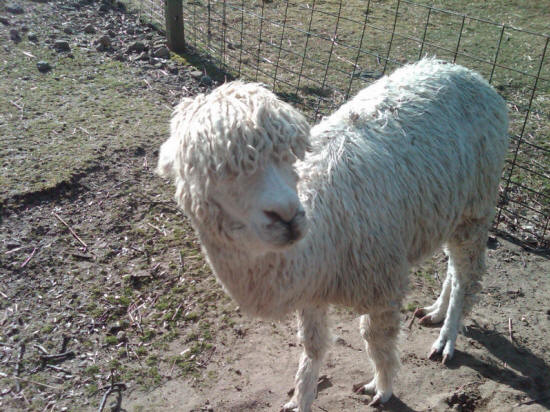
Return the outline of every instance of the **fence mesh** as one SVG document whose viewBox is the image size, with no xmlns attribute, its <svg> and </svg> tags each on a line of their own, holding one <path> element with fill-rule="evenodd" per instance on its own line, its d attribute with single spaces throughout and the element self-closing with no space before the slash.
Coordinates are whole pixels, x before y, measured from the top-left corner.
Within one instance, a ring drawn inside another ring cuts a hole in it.
<svg viewBox="0 0 550 412">
<path fill-rule="evenodd" d="M 381 1 L 312 0 L 306 1 L 234 0 L 183 0 L 184 31 L 188 49 L 232 76 L 265 83 L 282 97 L 300 108 L 314 121 L 332 112 L 360 89 L 405 63 L 417 60 L 424 56 L 435 56 L 464 65 L 483 74 L 508 102 L 511 122 L 510 130 L 511 144 L 501 184 L 495 230 L 513 237 L 533 247 L 548 249 L 550 245 L 550 140 L 550 65 L 549 36 L 417 3 L 409 0 Z M 132 0 L 149 19 L 164 24 L 162 0 Z"/>
</svg>

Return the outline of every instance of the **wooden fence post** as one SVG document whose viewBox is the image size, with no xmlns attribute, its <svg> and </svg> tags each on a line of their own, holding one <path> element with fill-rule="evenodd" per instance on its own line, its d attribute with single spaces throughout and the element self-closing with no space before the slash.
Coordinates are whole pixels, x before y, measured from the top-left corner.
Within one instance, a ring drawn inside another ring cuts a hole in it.
<svg viewBox="0 0 550 412">
<path fill-rule="evenodd" d="M 164 0 L 165 6 L 165 21 L 167 41 L 168 48 L 174 52 L 183 52 L 185 47 L 185 40 L 183 18 L 183 11 L 182 0 Z"/>
</svg>

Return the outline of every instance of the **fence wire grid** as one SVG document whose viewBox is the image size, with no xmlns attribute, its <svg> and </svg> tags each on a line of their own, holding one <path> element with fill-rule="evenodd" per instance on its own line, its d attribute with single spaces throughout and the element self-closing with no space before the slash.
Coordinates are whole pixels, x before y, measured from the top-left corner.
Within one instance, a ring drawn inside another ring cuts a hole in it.
<svg viewBox="0 0 550 412">
<path fill-rule="evenodd" d="M 482 74 L 506 100 L 509 106 L 511 143 L 499 191 L 498 211 L 494 223 L 494 229 L 531 247 L 547 251 L 550 247 L 550 89 L 549 36 L 407 0 L 274 0 L 183 0 L 183 21 L 186 45 L 190 53 L 194 53 L 231 76 L 264 83 L 279 95 L 299 108 L 313 121 L 331 113 L 357 91 L 398 67 L 426 56 L 434 56 L 472 68 Z M 164 0 L 131 0 L 149 20 L 164 26 Z"/>
</svg>

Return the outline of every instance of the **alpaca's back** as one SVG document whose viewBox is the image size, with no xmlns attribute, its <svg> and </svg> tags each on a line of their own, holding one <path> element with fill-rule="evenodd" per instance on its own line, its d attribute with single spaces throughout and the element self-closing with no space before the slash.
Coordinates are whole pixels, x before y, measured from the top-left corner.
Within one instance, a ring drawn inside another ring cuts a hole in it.
<svg viewBox="0 0 550 412">
<path fill-rule="evenodd" d="M 504 101 L 480 76 L 462 67 L 433 60 L 425 60 L 405 67 L 365 89 L 331 116 L 312 129 L 312 144 L 314 150 L 300 167 L 304 180 L 300 189 L 313 220 L 332 219 L 327 230 L 332 236 L 346 238 L 350 232 L 362 248 L 353 247 L 348 259 L 376 266 L 379 258 L 381 266 L 388 257 L 384 249 L 398 250 L 412 264 L 446 240 L 464 220 L 485 217 L 493 208 L 507 144 L 507 111 Z M 340 219 L 329 218 L 335 209 L 344 211 Z"/>
</svg>

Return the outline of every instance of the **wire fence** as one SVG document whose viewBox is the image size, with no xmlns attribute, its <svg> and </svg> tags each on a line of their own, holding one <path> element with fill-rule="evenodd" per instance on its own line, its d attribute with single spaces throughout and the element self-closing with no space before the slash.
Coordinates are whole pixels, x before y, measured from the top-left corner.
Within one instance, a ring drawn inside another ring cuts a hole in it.
<svg viewBox="0 0 550 412">
<path fill-rule="evenodd" d="M 214 65 L 230 76 L 264 83 L 285 99 L 300 108 L 313 122 L 332 112 L 357 91 L 398 67 L 427 55 L 459 63 L 483 74 L 508 102 L 511 124 L 510 130 L 511 144 L 502 179 L 494 229 L 502 234 L 508 235 L 534 248 L 550 249 L 550 65 L 549 36 L 406 0 L 379 1 L 361 0 L 234 0 L 183 0 L 183 20 L 187 52 L 199 54 L 203 61 Z M 164 21 L 162 0 L 131 0 L 147 18 L 162 25 Z"/>
</svg>

